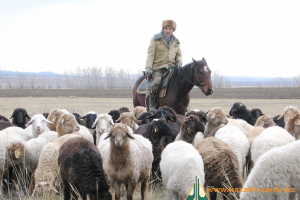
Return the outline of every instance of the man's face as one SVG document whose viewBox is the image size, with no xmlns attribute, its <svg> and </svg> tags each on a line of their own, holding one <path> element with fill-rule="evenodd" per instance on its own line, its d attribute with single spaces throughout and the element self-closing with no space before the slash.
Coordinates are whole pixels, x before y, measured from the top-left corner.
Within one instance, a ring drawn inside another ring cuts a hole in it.
<svg viewBox="0 0 300 200">
<path fill-rule="evenodd" d="M 174 31 L 173 28 L 169 27 L 165 27 L 163 30 L 165 34 L 169 37 L 171 37 Z"/>
</svg>

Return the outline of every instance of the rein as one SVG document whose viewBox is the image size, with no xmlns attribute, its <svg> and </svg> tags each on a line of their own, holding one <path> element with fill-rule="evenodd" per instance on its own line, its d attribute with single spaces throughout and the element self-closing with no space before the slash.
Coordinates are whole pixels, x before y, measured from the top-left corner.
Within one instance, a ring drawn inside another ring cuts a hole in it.
<svg viewBox="0 0 300 200">
<path fill-rule="evenodd" d="M 196 86 L 202 91 L 203 91 L 203 87 L 202 86 L 206 84 L 211 83 L 211 81 L 201 83 L 201 82 L 198 76 L 198 73 L 196 73 L 196 76 L 199 83 L 199 85 L 196 84 L 191 81 L 187 78 L 181 73 L 180 73 L 184 79 L 188 81 L 190 83 Z M 194 63 L 193 63 L 191 67 L 193 68 L 193 66 L 194 68 L 194 72 L 196 69 L 194 66 Z"/>
</svg>

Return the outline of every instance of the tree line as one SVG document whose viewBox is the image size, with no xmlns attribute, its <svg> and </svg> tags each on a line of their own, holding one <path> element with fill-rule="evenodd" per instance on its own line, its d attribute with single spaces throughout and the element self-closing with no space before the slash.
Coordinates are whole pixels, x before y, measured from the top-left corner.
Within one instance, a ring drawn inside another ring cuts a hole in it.
<svg viewBox="0 0 300 200">
<path fill-rule="evenodd" d="M 13 76 L 2 76 L 0 71 L 0 89 L 60 89 L 64 88 L 71 89 L 95 89 L 128 88 L 133 88 L 136 81 L 142 74 L 142 70 L 139 70 L 135 73 L 130 72 L 123 69 L 116 70 L 111 67 L 106 67 L 104 68 L 95 66 L 93 67 L 78 68 L 69 72 L 65 71 L 63 75 L 50 76 L 41 76 L 34 73 L 29 74 L 21 72 Z M 300 87 L 300 73 L 298 76 L 286 78 L 279 77 L 271 79 L 266 83 L 259 82 L 252 83 L 252 86 L 261 87 L 266 85 L 270 87 Z M 235 83 L 231 82 L 227 76 L 223 76 L 221 72 L 217 71 L 212 73 L 212 83 L 215 88 L 230 88 L 236 86 Z"/>
</svg>

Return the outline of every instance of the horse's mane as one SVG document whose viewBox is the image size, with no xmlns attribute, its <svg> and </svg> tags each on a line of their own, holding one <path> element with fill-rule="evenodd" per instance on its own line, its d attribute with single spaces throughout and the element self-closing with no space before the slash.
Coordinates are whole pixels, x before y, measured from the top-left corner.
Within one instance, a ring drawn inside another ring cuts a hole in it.
<svg viewBox="0 0 300 200">
<path fill-rule="evenodd" d="M 192 62 L 187 64 L 182 67 L 176 67 L 174 70 L 174 75 L 176 78 L 177 84 L 180 84 L 182 80 L 186 79 L 183 77 L 190 78 L 193 76 L 194 71 L 195 70 L 191 68 L 194 67 L 194 63 Z M 204 64 L 205 64 L 201 59 L 200 61 L 196 61 L 198 62 L 198 67 L 200 64 L 200 66 Z"/>
</svg>

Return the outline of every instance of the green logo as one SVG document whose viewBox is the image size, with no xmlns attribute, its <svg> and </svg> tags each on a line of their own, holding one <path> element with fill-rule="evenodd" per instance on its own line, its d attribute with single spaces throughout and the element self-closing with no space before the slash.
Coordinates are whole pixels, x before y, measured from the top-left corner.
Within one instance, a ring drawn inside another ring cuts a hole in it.
<svg viewBox="0 0 300 200">
<path fill-rule="evenodd" d="M 197 176 L 194 184 L 192 188 L 187 196 L 185 200 L 209 200 L 209 198 L 208 198 L 202 185 L 199 184 L 199 178 L 198 180 Z"/>
</svg>

